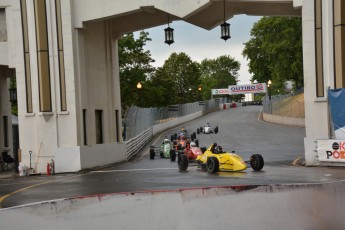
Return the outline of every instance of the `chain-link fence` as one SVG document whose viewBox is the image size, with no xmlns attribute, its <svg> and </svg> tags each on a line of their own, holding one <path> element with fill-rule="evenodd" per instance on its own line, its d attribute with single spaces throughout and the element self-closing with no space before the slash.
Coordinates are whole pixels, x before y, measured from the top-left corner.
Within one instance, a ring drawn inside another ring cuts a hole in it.
<svg viewBox="0 0 345 230">
<path fill-rule="evenodd" d="M 160 123 L 168 121 L 168 120 L 202 111 L 206 111 L 211 110 L 219 106 L 219 100 L 210 100 L 206 101 L 203 101 L 185 104 L 171 105 L 172 106 L 153 108 L 142 108 L 134 106 L 130 107 L 125 114 L 123 121 L 123 140 L 125 141 L 135 137 L 139 135 L 154 125 Z"/>
<path fill-rule="evenodd" d="M 282 95 L 274 95 L 269 99 L 268 95 L 262 100 L 263 108 L 264 113 L 282 116 L 294 117 L 299 118 L 304 118 L 305 116 L 304 98 L 303 89 L 296 92 L 288 94 Z"/>
</svg>

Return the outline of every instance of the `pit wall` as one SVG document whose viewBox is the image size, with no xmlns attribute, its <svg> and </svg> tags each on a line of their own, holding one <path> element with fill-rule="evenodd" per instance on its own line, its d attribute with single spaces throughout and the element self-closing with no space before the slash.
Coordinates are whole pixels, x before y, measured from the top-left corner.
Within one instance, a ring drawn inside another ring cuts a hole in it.
<svg viewBox="0 0 345 230">
<path fill-rule="evenodd" d="M 345 222 L 343 215 L 345 208 L 345 199 L 343 195 L 345 183 L 340 183 L 299 185 L 284 185 L 215 187 L 164 191 L 156 191 L 109 194 L 56 200 L 4 209 L 0 209 L 0 223 L 6 223 L 6 230 L 41 229 L 46 225 L 49 230 L 71 229 L 93 230 L 98 229 L 172 229 L 199 230 L 220 229 L 263 229 L 267 230 L 274 229 L 286 230 L 297 229 L 343 229 Z"/>
</svg>

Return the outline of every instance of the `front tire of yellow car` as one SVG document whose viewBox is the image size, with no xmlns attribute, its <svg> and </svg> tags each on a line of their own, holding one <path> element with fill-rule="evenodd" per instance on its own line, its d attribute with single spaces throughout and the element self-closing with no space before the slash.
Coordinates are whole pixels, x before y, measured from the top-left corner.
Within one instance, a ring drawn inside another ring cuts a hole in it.
<svg viewBox="0 0 345 230">
<path fill-rule="evenodd" d="M 217 158 L 215 157 L 209 157 L 207 160 L 206 164 L 207 170 L 210 173 L 215 173 L 219 171 L 219 162 Z"/>
</svg>

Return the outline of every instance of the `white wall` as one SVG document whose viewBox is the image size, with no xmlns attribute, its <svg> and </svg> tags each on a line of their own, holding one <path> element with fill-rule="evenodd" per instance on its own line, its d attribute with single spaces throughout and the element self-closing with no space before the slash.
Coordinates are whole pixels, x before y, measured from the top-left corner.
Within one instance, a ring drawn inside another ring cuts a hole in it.
<svg viewBox="0 0 345 230">
<path fill-rule="evenodd" d="M 73 172 L 77 172 L 81 170 L 98 166 L 102 166 L 107 165 L 113 163 L 126 161 L 125 143 L 108 143 L 106 144 L 71 147 L 60 148 L 56 151 L 55 164 L 55 172 L 58 173 Z"/>
<path fill-rule="evenodd" d="M 8 65 L 8 43 L 6 42 L 0 42 L 0 65 Z"/>
<path fill-rule="evenodd" d="M 314 9 L 314 0 L 304 0 L 303 3 L 302 14 L 303 36 L 303 49 L 304 83 L 305 113 L 306 136 L 304 141 L 306 165 L 310 166 L 315 165 L 333 165 L 333 163 L 323 163 L 319 162 L 315 151 L 316 149 L 316 145 L 315 141 L 319 139 L 330 139 L 329 110 L 327 100 L 327 91 L 329 86 L 332 88 L 334 84 L 333 79 L 334 73 L 333 54 L 332 9 L 332 1 L 322 1 L 323 7 L 322 17 L 323 22 L 322 26 L 323 42 L 323 51 L 324 87 L 325 97 L 316 97 L 315 46 L 315 36 Z"/>
</svg>

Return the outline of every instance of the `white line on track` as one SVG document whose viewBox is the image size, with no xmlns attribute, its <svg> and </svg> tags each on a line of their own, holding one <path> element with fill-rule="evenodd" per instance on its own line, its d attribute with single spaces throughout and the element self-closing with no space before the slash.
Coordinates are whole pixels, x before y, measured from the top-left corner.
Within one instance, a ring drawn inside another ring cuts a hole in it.
<svg viewBox="0 0 345 230">
<path fill-rule="evenodd" d="M 178 168 L 176 167 L 174 168 L 159 168 L 143 169 L 132 169 L 116 170 L 107 170 L 93 171 L 90 173 L 101 173 L 118 172 L 127 172 L 144 171 L 150 171 L 167 170 L 178 170 Z"/>
</svg>

